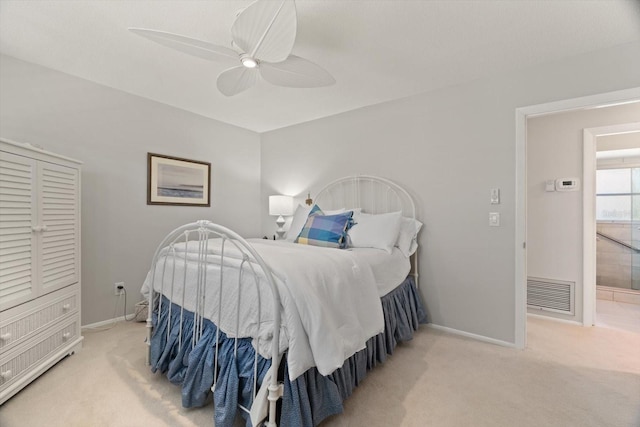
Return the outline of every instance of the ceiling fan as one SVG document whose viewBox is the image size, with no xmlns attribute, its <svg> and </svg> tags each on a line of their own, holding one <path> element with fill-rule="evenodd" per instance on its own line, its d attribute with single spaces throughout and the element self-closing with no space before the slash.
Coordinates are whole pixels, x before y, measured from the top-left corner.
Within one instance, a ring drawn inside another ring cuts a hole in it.
<svg viewBox="0 0 640 427">
<path fill-rule="evenodd" d="M 291 54 L 296 35 L 297 27 L 296 8 L 293 0 L 257 0 L 239 12 L 231 28 L 233 49 L 180 35 L 161 31 L 138 28 L 129 28 L 130 31 L 158 43 L 197 57 L 214 61 L 235 62 L 239 64 L 220 73 L 217 79 L 217 86 L 220 92 L 227 96 L 233 96 L 251 87 L 261 78 L 275 85 L 288 87 L 303 88 L 327 86 L 335 83 L 335 79 L 325 70 L 313 62 Z"/>
</svg>

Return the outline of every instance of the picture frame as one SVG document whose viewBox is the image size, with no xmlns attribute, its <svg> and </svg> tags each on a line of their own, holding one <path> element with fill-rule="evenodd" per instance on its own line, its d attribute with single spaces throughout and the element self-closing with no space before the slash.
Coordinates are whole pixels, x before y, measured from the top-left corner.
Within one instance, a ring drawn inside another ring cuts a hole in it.
<svg viewBox="0 0 640 427">
<path fill-rule="evenodd" d="M 197 206 L 210 207 L 211 163 L 154 153 L 148 153 L 147 158 L 147 205 Z"/>
</svg>

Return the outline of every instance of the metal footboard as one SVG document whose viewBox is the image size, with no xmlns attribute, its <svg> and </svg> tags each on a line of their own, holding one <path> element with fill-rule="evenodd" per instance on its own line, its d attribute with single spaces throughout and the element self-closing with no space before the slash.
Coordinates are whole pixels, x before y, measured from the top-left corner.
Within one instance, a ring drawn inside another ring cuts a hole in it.
<svg viewBox="0 0 640 427">
<path fill-rule="evenodd" d="M 205 304 L 214 296 L 217 303 L 217 319 L 210 319 L 216 326 L 216 343 L 218 343 L 223 313 L 232 313 L 235 309 L 235 331 L 228 331 L 235 339 L 234 354 L 237 358 L 237 347 L 240 336 L 242 284 L 250 283 L 257 288 L 268 283 L 273 301 L 273 330 L 268 332 L 271 339 L 271 352 L 272 374 L 269 378 L 268 392 L 269 410 L 266 425 L 270 427 L 276 427 L 276 402 L 282 395 L 283 386 L 278 382 L 277 371 L 280 360 L 279 346 L 281 317 L 280 306 L 280 296 L 271 271 L 264 261 L 247 241 L 232 230 L 205 220 L 177 227 L 159 245 L 154 255 L 151 269 L 149 287 L 149 312 L 146 324 L 147 328 L 147 364 L 150 364 L 151 341 L 153 329 L 152 315 L 155 308 L 161 313 L 163 301 L 162 294 L 168 300 L 169 308 L 167 322 L 167 340 L 171 332 L 172 322 L 171 302 L 180 307 L 180 318 L 178 335 L 179 345 L 183 343 L 182 328 L 186 294 L 188 286 L 192 300 L 194 325 L 190 342 L 193 347 L 202 336 L 205 317 Z M 237 298 L 235 305 L 223 303 L 224 284 L 236 279 L 223 276 L 232 263 L 234 271 L 238 271 L 237 280 Z M 257 374 L 258 353 L 260 334 L 255 334 L 256 346 L 254 366 L 253 401 L 258 391 Z M 218 377 L 218 353 L 219 345 L 216 345 L 214 360 L 214 380 L 212 391 L 215 389 Z M 263 319 L 258 289 L 258 307 L 255 321 L 259 331 Z M 195 262 L 196 270 L 195 278 L 187 279 L 187 262 L 192 268 Z M 183 286 L 181 294 L 173 288 L 176 280 L 180 280 Z M 213 257 L 209 249 L 215 238 L 217 252 Z M 219 270 L 219 278 L 211 277 L 211 271 Z M 177 279 L 176 274 L 180 274 L 180 263 L 184 263 L 181 267 L 183 277 Z M 233 251 L 234 255 L 232 259 L 227 255 L 227 251 Z M 161 290 L 154 289 L 158 280 Z M 250 408 L 241 407 L 244 411 L 249 412 Z"/>
</svg>

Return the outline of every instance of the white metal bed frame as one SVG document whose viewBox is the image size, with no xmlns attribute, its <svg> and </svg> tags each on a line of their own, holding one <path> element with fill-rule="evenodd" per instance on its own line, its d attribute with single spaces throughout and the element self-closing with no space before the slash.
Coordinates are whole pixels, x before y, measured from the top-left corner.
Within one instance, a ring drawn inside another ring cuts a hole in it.
<svg viewBox="0 0 640 427">
<path fill-rule="evenodd" d="M 280 296 L 270 268 L 250 244 L 234 231 L 205 219 L 176 228 L 159 245 L 154 255 L 151 270 L 151 280 L 149 288 L 149 308 L 147 322 L 147 364 L 150 363 L 151 340 L 153 328 L 152 315 L 156 303 L 161 309 L 162 299 L 154 289 L 157 263 L 171 254 L 175 260 L 180 260 L 174 247 L 178 244 L 198 241 L 197 281 L 189 286 L 195 286 L 197 298 L 192 336 L 192 347 L 202 335 L 204 319 L 204 304 L 207 291 L 207 263 L 212 261 L 207 259 L 208 241 L 212 238 L 220 238 L 222 242 L 222 254 L 216 261 L 220 267 L 220 284 L 223 284 L 223 274 L 225 263 L 225 245 L 229 244 L 242 253 L 242 261 L 238 277 L 238 287 L 242 283 L 243 275 L 250 274 L 256 286 L 264 286 L 264 280 L 271 290 L 273 307 L 280 307 Z M 412 198 L 407 191 L 390 180 L 370 175 L 359 175 L 337 179 L 320 190 L 315 202 L 324 209 L 346 208 L 351 209 L 359 208 L 368 213 L 378 213 L 402 211 L 404 216 L 415 219 L 416 209 Z M 278 381 L 277 372 L 281 357 L 279 350 L 281 314 L 279 309 L 274 309 L 271 354 L 272 374 L 269 379 L 267 399 L 269 404 L 266 426 L 276 427 L 276 404 L 283 394 L 283 384 Z M 169 295 L 173 295 L 176 261 L 169 272 L 165 262 L 160 279 L 163 286 L 161 293 L 166 297 L 164 276 L 170 273 L 171 281 Z M 258 392 L 257 380 L 257 365 L 258 351 L 255 352 L 254 371 L 253 400 Z M 412 273 L 418 286 L 417 250 L 412 257 Z M 218 360 L 218 345 L 216 345 L 214 360 L 214 381 L 212 391 L 216 388 Z M 217 287 L 219 305 L 218 316 L 222 315 L 222 286 Z M 236 309 L 236 332 L 239 328 L 239 310 L 241 294 L 239 291 Z M 184 308 L 180 310 L 179 344 L 182 345 L 182 324 Z M 173 302 L 182 308 L 184 304 L 184 288 L 181 302 L 171 301 L 169 297 L 169 308 Z M 171 309 L 167 321 L 167 338 L 170 334 L 171 320 Z M 261 311 L 257 310 L 257 325 L 261 324 Z M 185 250 L 184 260 L 185 280 L 187 257 Z M 234 332 L 236 352 L 239 337 Z M 241 410 L 250 413 L 250 409 L 240 406 Z M 221 329 L 216 329 L 216 343 Z"/>
</svg>

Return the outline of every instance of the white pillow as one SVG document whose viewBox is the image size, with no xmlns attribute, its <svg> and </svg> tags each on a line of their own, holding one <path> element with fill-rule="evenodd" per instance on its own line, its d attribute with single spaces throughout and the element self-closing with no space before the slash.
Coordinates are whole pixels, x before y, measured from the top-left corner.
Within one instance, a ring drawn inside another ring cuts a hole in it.
<svg viewBox="0 0 640 427">
<path fill-rule="evenodd" d="M 292 221 L 286 236 L 285 240 L 290 242 L 294 242 L 303 228 L 306 223 L 309 214 L 313 206 L 304 206 L 299 204 L 297 207 L 292 219 Z"/>
<path fill-rule="evenodd" d="M 347 209 L 343 208 L 332 210 L 324 210 L 320 208 L 323 214 L 328 216 L 331 215 L 335 215 L 346 212 L 346 210 Z"/>
<path fill-rule="evenodd" d="M 354 224 L 350 229 L 348 233 L 350 238 L 350 246 L 355 247 L 378 248 L 390 253 L 397 241 L 402 217 L 402 212 L 395 212 L 375 215 L 362 213 L 356 214 L 354 211 Z"/>
<path fill-rule="evenodd" d="M 418 245 L 416 239 L 418 233 L 423 225 L 421 222 L 412 218 L 402 217 L 397 241 L 395 246 L 397 246 L 403 254 L 407 257 L 411 256 L 416 250 Z"/>
</svg>

